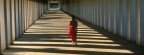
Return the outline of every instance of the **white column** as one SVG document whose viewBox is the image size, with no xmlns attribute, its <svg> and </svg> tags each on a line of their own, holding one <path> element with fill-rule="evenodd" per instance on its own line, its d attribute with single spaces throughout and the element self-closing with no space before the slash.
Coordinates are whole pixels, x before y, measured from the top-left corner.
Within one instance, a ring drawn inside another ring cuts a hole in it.
<svg viewBox="0 0 144 55">
<path fill-rule="evenodd" d="M 122 0 L 119 0 L 120 8 L 120 35 L 122 38 L 122 34 L 123 30 L 121 29 L 123 29 L 122 26 L 123 26 L 122 21 Z"/>
<path fill-rule="evenodd" d="M 11 33 L 12 35 L 11 27 L 12 29 L 11 24 L 11 11 L 10 13 L 11 7 L 10 9 L 11 2 L 10 4 L 11 0 L 6 0 L 6 5 L 5 3 L 6 7 L 6 11 L 7 23 L 7 43 L 10 44 L 12 43 L 12 36 Z"/>
<path fill-rule="evenodd" d="M 111 24 L 110 20 L 111 21 L 110 17 L 111 19 L 110 12 L 111 14 L 110 7 L 110 0 L 108 0 L 108 28 L 109 32 L 111 29 L 111 25 L 110 22 Z"/>
<path fill-rule="evenodd" d="M 101 0 L 98 0 L 98 26 L 101 27 Z"/>
<path fill-rule="evenodd" d="M 27 0 L 27 16 L 26 14 L 27 18 L 27 22 L 26 20 L 27 24 L 27 29 L 29 27 L 30 23 L 30 2 L 31 1 Z"/>
<path fill-rule="evenodd" d="M 19 34 L 22 35 L 22 0 L 19 0 L 18 4 L 19 2 Z"/>
<path fill-rule="evenodd" d="M 28 10 L 27 6 L 28 8 L 27 4 L 28 4 L 27 0 L 24 0 L 24 10 L 25 8 L 24 12 L 25 12 L 24 16 L 25 22 L 24 20 L 25 26 L 25 31 L 27 28 L 27 16 L 28 18 L 27 13 L 26 11 L 28 11 Z"/>
<path fill-rule="evenodd" d="M 130 28 L 131 24 L 130 21 L 131 23 L 130 17 L 131 19 L 130 15 L 131 11 L 130 6 L 131 0 L 127 0 L 127 27 L 128 25 L 127 29 L 127 33 L 128 31 L 127 36 L 127 40 L 130 40 L 131 36 L 131 26 Z"/>
<path fill-rule="evenodd" d="M 128 16 L 127 13 L 127 0 L 122 0 L 122 36 L 125 38 L 127 38 L 128 34 L 127 29 L 128 31 L 127 19 L 128 21 L 127 16 Z"/>
<path fill-rule="evenodd" d="M 96 22 L 98 27 L 99 21 L 98 23 L 99 19 L 99 0 L 96 0 L 96 10 L 97 14 L 96 12 L 97 17 Z"/>
<path fill-rule="evenodd" d="M 110 0 L 110 31 L 114 33 L 114 0 Z"/>
<path fill-rule="evenodd" d="M 5 15 L 4 8 L 4 0 L 0 0 L 0 8 L 1 6 L 0 11 L 0 46 L 1 44 L 0 48 L 2 48 L 0 50 L 1 52 L 5 50 L 6 48 L 6 33 L 5 33 L 6 31 L 5 27 L 6 29 L 5 24 L 5 18 L 4 13 Z"/>
<path fill-rule="evenodd" d="M 93 10 L 92 9 L 93 14 L 93 25 L 95 25 L 95 21 L 96 17 L 95 19 L 96 13 L 95 6 L 96 8 L 95 3 L 96 0 L 94 0 L 92 1 L 93 5 L 92 4 Z"/>
<path fill-rule="evenodd" d="M 106 20 L 106 28 L 105 29 L 109 30 L 109 4 L 108 0 L 105 0 L 105 6 L 106 12 L 105 11 L 106 14 L 106 18 L 105 16 Z"/>
<path fill-rule="evenodd" d="M 141 13 L 140 8 L 140 0 L 136 0 L 136 4 L 137 16 L 136 15 L 137 18 L 136 23 L 137 21 L 136 25 L 137 23 L 137 30 L 135 31 L 137 31 L 136 35 L 137 33 L 136 37 L 137 35 L 136 39 L 136 43 L 139 45 L 140 45 L 141 39 L 141 29 L 140 25 L 141 27 L 140 23 L 141 25 L 140 20 L 141 20 L 140 17 L 141 19 L 140 15 L 140 11 Z"/>
<path fill-rule="evenodd" d="M 11 0 L 11 13 L 12 25 L 12 43 L 16 38 L 16 33 L 15 26 L 16 28 L 15 23 L 15 16 L 16 18 L 15 13 L 15 7 L 14 3 L 15 5 L 15 0 Z"/>
<path fill-rule="evenodd" d="M 104 11 L 104 16 L 103 14 L 104 18 L 104 22 L 103 20 L 104 24 L 104 29 L 106 29 L 106 0 L 104 0 L 103 3 L 104 9 L 103 7 Z"/>
<path fill-rule="evenodd" d="M 93 20 L 94 10 L 93 11 L 94 7 L 94 2 L 93 4 L 94 0 L 91 0 L 91 23 L 94 24 Z"/>
<path fill-rule="evenodd" d="M 115 5 L 114 3 L 115 7 L 115 17 L 113 18 L 116 18 L 116 22 L 115 33 L 119 34 L 120 36 L 120 9 L 121 11 L 120 6 L 120 2 L 119 4 L 120 1 L 119 0 L 115 0 Z"/>
<path fill-rule="evenodd" d="M 33 20 L 32 15 L 33 17 L 32 11 L 33 5 L 32 1 L 28 1 L 30 2 L 29 5 L 29 11 L 30 9 L 29 18 L 29 27 L 30 27 L 32 23 L 32 18 Z"/>
<path fill-rule="evenodd" d="M 129 0 L 130 2 L 130 32 L 129 30 L 130 34 L 131 38 L 130 36 L 131 41 L 136 42 L 136 39 L 137 35 L 136 37 L 137 33 L 137 21 L 135 20 L 139 19 L 137 17 L 137 9 L 136 11 L 137 7 L 135 6 L 137 6 L 136 2 L 138 1 L 136 0 Z"/>
<path fill-rule="evenodd" d="M 103 22 L 102 11 L 103 13 L 102 6 L 103 5 L 102 0 L 99 0 L 100 5 L 99 3 L 100 8 L 99 6 L 100 10 L 99 9 L 100 13 L 99 16 L 100 14 L 100 26 L 102 29 L 103 24 L 102 20 Z"/>
<path fill-rule="evenodd" d="M 18 8 L 19 2 L 18 4 L 19 0 L 15 0 L 15 10 L 16 14 L 15 12 L 16 16 L 15 14 L 16 18 L 15 16 L 16 20 L 15 18 L 16 22 L 15 20 L 16 24 L 15 22 L 16 26 L 16 38 L 17 36 L 16 40 L 20 35 L 19 29 L 20 31 L 19 26 L 19 6 Z"/>
<path fill-rule="evenodd" d="M 116 18 L 116 0 L 113 0 L 114 5 L 113 3 L 114 7 L 114 34 L 116 34 L 116 28 L 117 30 L 116 25 L 117 25 L 116 21 L 117 23 Z"/>
<path fill-rule="evenodd" d="M 105 9 L 104 4 L 104 0 L 102 0 L 101 3 L 102 3 L 101 6 L 101 17 L 102 21 L 101 24 L 102 22 L 101 27 L 104 28 L 104 7 Z"/>
<path fill-rule="evenodd" d="M 91 20 L 90 15 L 90 10 L 91 8 L 90 7 L 89 0 L 86 0 L 88 1 L 84 4 L 87 5 L 87 9 L 86 7 L 87 11 L 86 9 L 87 13 L 85 14 L 86 16 L 86 21 L 90 22 L 90 18 Z"/>
<path fill-rule="evenodd" d="M 144 47 L 144 36 L 143 38 L 144 34 L 144 0 L 140 0 L 140 33 L 141 31 L 140 36 L 141 34 L 140 41 L 141 45 L 143 45 Z"/>
<path fill-rule="evenodd" d="M 86 14 L 85 16 L 86 12 L 86 9 L 87 5 L 86 7 L 85 2 L 81 3 L 83 4 L 83 13 L 84 11 L 83 15 L 83 19 L 86 20 Z"/>
<path fill-rule="evenodd" d="M 43 10 L 43 0 L 41 3 L 41 11 L 42 11 L 41 15 L 42 15 L 44 11 Z"/>
<path fill-rule="evenodd" d="M 24 5 L 25 7 L 24 2 L 26 0 L 22 0 L 22 33 L 24 33 L 25 29 L 25 11 L 24 13 L 25 10 Z"/>
</svg>

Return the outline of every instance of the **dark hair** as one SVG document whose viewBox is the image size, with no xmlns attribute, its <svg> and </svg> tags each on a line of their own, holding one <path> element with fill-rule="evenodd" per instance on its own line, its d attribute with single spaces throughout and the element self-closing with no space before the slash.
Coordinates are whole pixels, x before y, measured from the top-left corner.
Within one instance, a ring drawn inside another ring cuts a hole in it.
<svg viewBox="0 0 144 55">
<path fill-rule="evenodd" d="M 74 20 L 76 19 L 72 17 L 72 20 Z"/>
<path fill-rule="evenodd" d="M 73 14 L 72 16 L 72 20 L 75 20 L 75 16 Z"/>
<path fill-rule="evenodd" d="M 73 21 L 74 19 L 75 21 L 75 16 L 74 15 L 71 16 Z"/>
<path fill-rule="evenodd" d="M 75 18 L 74 14 L 73 16 L 72 14 L 72 18 Z"/>
</svg>

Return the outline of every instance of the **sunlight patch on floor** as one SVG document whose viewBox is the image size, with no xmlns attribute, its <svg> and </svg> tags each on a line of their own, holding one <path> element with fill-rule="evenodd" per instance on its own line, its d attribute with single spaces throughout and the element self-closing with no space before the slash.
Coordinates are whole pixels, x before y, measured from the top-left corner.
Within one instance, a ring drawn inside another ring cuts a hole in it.
<svg viewBox="0 0 144 55">
<path fill-rule="evenodd" d="M 85 48 L 73 47 L 75 48 L 71 47 L 64 47 L 58 46 L 60 47 L 56 46 L 12 46 L 9 48 L 21 48 L 25 49 L 23 48 L 30 49 L 50 49 L 48 48 L 52 49 L 53 48 L 61 50 L 69 50 L 74 51 L 78 50 L 82 51 L 87 51 L 100 52 L 104 52 L 117 53 L 129 53 L 133 54 L 134 53 L 128 50 L 122 49 L 112 49 L 98 48 Z M 80 49 L 81 49 L 82 50 L 80 50 Z"/>
</svg>

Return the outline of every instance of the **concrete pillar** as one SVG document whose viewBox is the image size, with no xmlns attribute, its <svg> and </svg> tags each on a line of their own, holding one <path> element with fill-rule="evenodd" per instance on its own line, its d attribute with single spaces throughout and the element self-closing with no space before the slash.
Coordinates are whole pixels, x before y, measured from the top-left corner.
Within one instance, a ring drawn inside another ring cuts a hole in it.
<svg viewBox="0 0 144 55">
<path fill-rule="evenodd" d="M 105 0 L 102 0 L 102 20 L 103 18 L 102 23 L 102 28 L 106 27 L 105 26 L 105 21 L 104 23 L 105 19 Z"/>
<path fill-rule="evenodd" d="M 30 1 L 30 6 L 29 4 L 30 8 L 29 6 L 30 10 L 30 22 L 29 20 L 30 24 L 29 22 L 29 27 L 32 25 L 33 21 L 33 6 L 34 6 L 32 1 Z"/>
<path fill-rule="evenodd" d="M 19 0 L 15 0 L 15 20 L 16 24 L 15 22 L 16 26 L 16 30 L 15 28 L 16 32 L 16 39 L 19 38 L 20 34 L 20 33 L 19 29 L 20 31 L 19 24 L 20 26 L 19 22 L 20 24 L 19 17 Z"/>
<path fill-rule="evenodd" d="M 19 21 L 19 35 L 22 35 L 22 0 L 19 0 L 18 5 L 19 3 L 19 19 L 18 17 Z"/>
<path fill-rule="evenodd" d="M 25 7 L 24 1 L 26 0 L 22 0 L 22 33 L 24 33 L 25 29 L 25 11 L 24 13 L 25 9 L 24 7 Z"/>
<path fill-rule="evenodd" d="M 98 4 L 98 26 L 100 26 L 100 11 L 101 13 L 100 8 L 100 0 L 96 1 L 98 2 L 97 6 Z"/>
<path fill-rule="evenodd" d="M 5 20 L 6 22 L 5 18 L 5 14 L 4 16 L 5 13 L 4 10 L 5 12 L 4 7 L 5 7 L 4 4 L 4 0 L 0 0 L 0 8 L 1 6 L 0 11 L 0 46 L 1 44 L 0 49 L 0 53 L 6 49 L 6 27 L 5 22 L 6 24 Z"/>
<path fill-rule="evenodd" d="M 117 30 L 116 25 L 117 25 L 116 22 L 117 24 L 116 19 L 117 19 L 116 16 L 116 11 L 117 13 L 116 8 L 117 8 L 116 5 L 116 0 L 113 0 L 113 5 L 114 9 L 113 7 L 114 11 L 114 17 L 113 15 L 114 19 L 114 29 L 113 33 L 116 34 L 116 28 Z"/>
<path fill-rule="evenodd" d="M 120 35 L 122 38 L 123 33 L 122 35 L 123 30 L 122 25 L 123 25 L 122 22 L 122 0 L 119 0 L 119 5 L 120 3 L 119 7 L 120 5 Z"/>
<path fill-rule="evenodd" d="M 95 0 L 92 0 L 91 4 L 92 2 L 92 24 L 96 23 L 94 22 L 95 18 L 94 15 L 95 17 L 95 6 L 94 8 L 95 3 L 94 5 Z"/>
<path fill-rule="evenodd" d="M 106 19 L 106 28 L 104 29 L 109 29 L 109 0 L 105 0 L 105 7 L 106 11 L 105 9 L 106 13 L 105 11 L 106 15 L 105 17 Z"/>
<path fill-rule="evenodd" d="M 99 22 L 99 14 L 98 16 L 99 12 L 98 6 L 99 8 L 98 2 L 99 4 L 98 0 L 96 0 L 96 8 L 97 6 L 96 11 L 97 13 L 96 14 L 97 18 L 96 19 L 97 27 L 99 23 L 98 20 Z"/>
<path fill-rule="evenodd" d="M 144 34 L 144 20 L 143 22 L 144 18 L 144 0 L 140 0 L 140 30 L 141 34 L 140 32 L 141 38 L 140 39 L 141 43 L 140 41 L 141 45 L 143 45 L 144 47 L 144 36 L 143 38 Z"/>
<path fill-rule="evenodd" d="M 113 17 L 117 19 L 115 20 L 116 22 L 115 30 L 115 34 L 120 34 L 120 1 L 119 0 L 115 0 L 115 4 L 114 2 L 115 8 L 115 17 Z"/>
<path fill-rule="evenodd" d="M 24 21 L 25 19 L 24 24 L 24 32 L 27 28 L 27 21 L 26 23 L 27 19 L 27 12 L 26 13 L 25 11 L 27 11 L 27 10 L 26 6 L 27 8 L 27 2 L 26 1 L 28 0 L 24 0 L 24 17 Z"/>
<path fill-rule="evenodd" d="M 87 6 L 86 7 L 85 2 L 82 3 L 83 7 L 83 19 L 86 20 L 86 15 L 84 14 L 87 14 L 87 10 L 86 12 L 87 8 L 86 10 Z"/>
<path fill-rule="evenodd" d="M 110 6 L 111 8 L 110 4 L 110 0 L 108 0 L 108 31 L 111 31 L 111 19 L 110 12 L 111 14 Z"/>
<path fill-rule="evenodd" d="M 92 25 L 93 23 L 93 5 L 92 1 L 94 0 L 90 0 L 89 4 L 90 2 L 90 9 L 91 7 L 90 12 L 91 16 L 90 14 L 90 21 Z"/>
<path fill-rule="evenodd" d="M 7 21 L 6 19 L 7 23 L 6 26 L 7 24 L 7 29 L 6 27 L 7 31 L 7 42 L 8 44 L 12 44 L 12 31 L 11 27 L 12 29 L 11 23 L 11 19 L 12 21 L 11 16 L 11 0 L 7 0 L 5 1 L 5 5 L 6 11 L 5 9 L 6 14 L 5 14 Z"/>
<path fill-rule="evenodd" d="M 110 31 L 113 32 L 114 32 L 114 0 L 110 0 Z"/>
<path fill-rule="evenodd" d="M 12 31 L 11 29 L 12 33 L 12 42 L 15 41 L 16 37 L 16 33 L 15 26 L 16 28 L 15 23 L 15 16 L 16 18 L 15 13 L 15 1 L 13 0 L 11 0 L 11 20 L 12 18 L 11 22 L 12 26 L 11 24 L 12 28 Z"/>
<path fill-rule="evenodd" d="M 84 19 L 85 17 L 85 20 L 89 22 L 89 18 L 90 20 L 89 15 L 89 7 L 90 7 L 88 3 L 89 0 L 86 0 L 84 3 L 84 4 L 86 7 L 85 6 L 86 11 L 84 17 L 85 15 Z"/>
<path fill-rule="evenodd" d="M 28 15 L 27 20 L 27 24 L 28 22 L 27 29 L 30 25 L 31 17 L 31 2 L 28 0 L 28 10 L 27 17 Z"/>
<path fill-rule="evenodd" d="M 136 22 L 137 18 L 137 12 L 136 8 L 137 8 L 136 0 L 130 0 L 130 13 L 131 11 L 130 16 L 130 34 L 131 38 L 130 39 L 135 42 L 136 40 L 137 35 L 136 37 L 137 34 L 137 20 Z"/>
<path fill-rule="evenodd" d="M 98 7 L 99 5 L 99 19 L 98 17 L 99 21 L 99 26 L 102 27 L 102 18 L 101 14 L 102 16 L 101 9 L 102 9 L 101 4 L 101 0 L 97 1 L 99 2 L 98 5 L 99 3 Z"/>
<path fill-rule="evenodd" d="M 131 20 L 131 16 L 130 18 L 131 15 L 130 12 L 131 14 L 130 4 L 131 6 L 130 2 L 131 4 L 131 0 L 127 0 L 127 33 L 128 31 L 127 36 L 127 40 L 130 40 L 131 36 L 131 22 L 130 24 Z"/>
<path fill-rule="evenodd" d="M 127 0 L 122 0 L 122 36 L 125 38 L 127 38 L 128 34 L 128 30 L 127 32 L 128 28 L 128 24 L 126 24 L 128 20 L 127 17 Z"/>
<path fill-rule="evenodd" d="M 140 12 L 141 12 L 140 9 L 141 11 L 140 6 L 141 8 L 140 4 L 141 6 L 140 2 L 142 2 L 140 0 L 136 0 L 136 14 L 137 12 L 136 16 L 137 20 L 136 18 L 136 27 L 137 25 L 136 30 L 136 35 L 137 33 L 136 37 L 137 35 L 136 40 L 136 42 L 139 46 L 141 43 L 141 21 L 140 23 L 141 18 L 140 15 L 141 17 Z"/>
<path fill-rule="evenodd" d="M 93 24 L 96 25 L 96 12 L 97 14 L 96 9 L 96 0 L 94 0 L 93 3 L 94 8 L 93 9 L 93 13 L 94 11 L 93 16 Z"/>
<path fill-rule="evenodd" d="M 37 19 L 37 3 L 34 2 L 33 6 L 34 4 L 33 9 L 34 7 L 33 11 L 33 15 L 34 13 L 33 18 L 33 24 Z"/>
<path fill-rule="evenodd" d="M 103 9 L 104 15 L 103 13 L 104 18 L 103 16 L 104 22 L 103 20 L 104 25 L 104 29 L 106 29 L 106 0 L 104 0 L 103 3 L 103 7 L 104 11 Z"/>
<path fill-rule="evenodd" d="M 88 4 L 87 7 L 87 11 L 86 16 L 87 16 L 86 18 L 90 24 L 91 22 L 91 13 L 90 12 L 91 8 L 90 4 L 90 0 L 87 0 L 87 4 L 86 2 L 85 5 Z"/>
</svg>

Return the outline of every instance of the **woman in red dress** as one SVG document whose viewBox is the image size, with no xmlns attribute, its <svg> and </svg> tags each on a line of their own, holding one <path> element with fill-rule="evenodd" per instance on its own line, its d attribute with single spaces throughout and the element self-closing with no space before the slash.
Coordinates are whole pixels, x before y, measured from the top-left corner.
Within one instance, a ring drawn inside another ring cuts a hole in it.
<svg viewBox="0 0 144 55">
<path fill-rule="evenodd" d="M 70 21 L 69 28 L 69 36 L 71 37 L 72 41 L 73 44 L 77 45 L 77 39 L 76 41 L 77 37 L 76 38 L 77 34 L 77 30 L 78 22 L 76 21 L 74 16 L 72 16 L 72 20 Z"/>
</svg>

